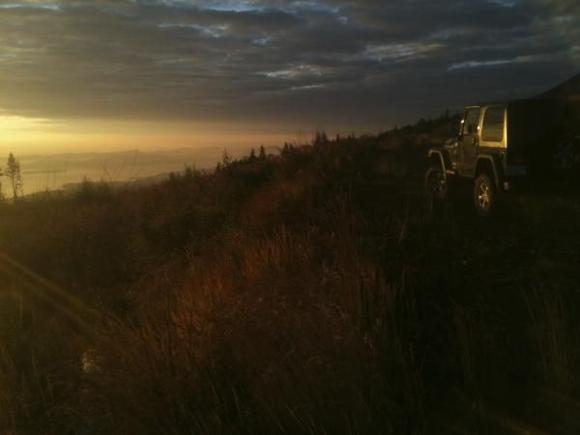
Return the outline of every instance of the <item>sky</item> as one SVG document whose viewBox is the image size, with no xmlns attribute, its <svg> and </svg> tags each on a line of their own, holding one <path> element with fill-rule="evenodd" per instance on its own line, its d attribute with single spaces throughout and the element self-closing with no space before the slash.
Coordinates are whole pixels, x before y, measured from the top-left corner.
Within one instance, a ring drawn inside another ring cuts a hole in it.
<svg viewBox="0 0 580 435">
<path fill-rule="evenodd" d="M 7 149 L 19 154 L 132 149 L 152 150 L 185 147 L 236 147 L 304 140 L 314 131 L 372 133 L 476 101 L 534 95 L 580 72 L 580 2 L 573 0 L 204 0 L 9 0 L 0 2 L 0 153 Z"/>
</svg>

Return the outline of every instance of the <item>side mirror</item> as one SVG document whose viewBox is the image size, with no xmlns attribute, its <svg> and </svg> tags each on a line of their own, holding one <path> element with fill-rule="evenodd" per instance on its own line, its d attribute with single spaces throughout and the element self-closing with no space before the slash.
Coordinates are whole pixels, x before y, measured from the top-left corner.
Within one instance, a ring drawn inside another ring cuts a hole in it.
<svg viewBox="0 0 580 435">
<path fill-rule="evenodd" d="M 460 140 L 463 138 L 464 130 L 464 126 L 465 120 L 463 119 L 462 118 L 458 125 L 455 126 L 454 135 L 456 137 Z"/>
</svg>

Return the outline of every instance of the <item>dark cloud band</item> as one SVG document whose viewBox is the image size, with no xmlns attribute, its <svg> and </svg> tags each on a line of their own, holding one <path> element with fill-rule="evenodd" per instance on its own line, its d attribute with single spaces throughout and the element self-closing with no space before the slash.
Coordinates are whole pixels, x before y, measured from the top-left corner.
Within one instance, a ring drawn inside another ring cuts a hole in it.
<svg viewBox="0 0 580 435">
<path fill-rule="evenodd" d="M 106 117 L 214 120 L 233 119 L 260 122 L 338 124 L 347 119 L 354 126 L 374 126 L 457 105 L 470 98 L 512 96 L 533 92 L 576 72 L 580 66 L 580 11 L 577 1 L 524 0 L 390 0 L 264 1 L 260 0 L 198 1 L 188 0 L 18 1 L 0 2 L 0 110 L 25 116 L 102 118 Z"/>
</svg>

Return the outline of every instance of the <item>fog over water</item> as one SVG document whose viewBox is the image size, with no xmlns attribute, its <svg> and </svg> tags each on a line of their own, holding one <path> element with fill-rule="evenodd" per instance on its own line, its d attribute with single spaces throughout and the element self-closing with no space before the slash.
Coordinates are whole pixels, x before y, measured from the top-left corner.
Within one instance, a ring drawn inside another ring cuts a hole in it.
<svg viewBox="0 0 580 435">
<path fill-rule="evenodd" d="M 187 148 L 164 151 L 147 152 L 135 150 L 105 153 L 70 153 L 51 155 L 30 155 L 18 156 L 21 166 L 23 181 L 24 193 L 29 194 L 41 191 L 62 189 L 68 185 L 81 182 L 85 178 L 91 181 L 122 182 L 133 181 L 159 176 L 160 180 L 170 172 L 181 171 L 188 165 L 200 170 L 211 170 L 222 158 L 224 150 L 217 147 L 209 147 L 200 149 Z M 227 152 L 234 157 L 244 154 L 246 150 L 237 149 Z M 4 194 L 7 194 L 7 180 L 4 180 Z"/>
</svg>

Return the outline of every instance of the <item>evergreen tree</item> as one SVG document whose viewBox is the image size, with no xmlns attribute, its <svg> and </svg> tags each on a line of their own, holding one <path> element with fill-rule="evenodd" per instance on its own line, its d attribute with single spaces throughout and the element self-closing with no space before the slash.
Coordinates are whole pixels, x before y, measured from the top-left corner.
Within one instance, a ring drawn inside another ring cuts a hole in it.
<svg viewBox="0 0 580 435">
<path fill-rule="evenodd" d="M 263 160 L 266 159 L 266 154 L 264 146 L 260 146 L 259 155 L 259 159 Z"/>
<path fill-rule="evenodd" d="M 0 201 L 4 200 L 4 194 L 2 188 L 3 187 L 1 179 L 0 180 Z M 0 168 L 0 177 L 5 175 L 3 169 Z"/>
<path fill-rule="evenodd" d="M 7 165 L 5 174 L 9 179 L 12 189 L 14 201 L 19 197 L 18 196 L 22 194 L 22 179 L 19 161 L 14 157 L 13 153 L 10 153 L 7 161 Z"/>
<path fill-rule="evenodd" d="M 288 156 L 290 153 L 290 145 L 286 142 L 285 142 L 281 152 L 281 155 L 284 157 Z"/>
<path fill-rule="evenodd" d="M 325 144 L 329 142 L 326 132 L 322 131 L 323 132 L 317 132 L 315 136 L 314 143 L 314 145 L 320 145 Z"/>
<path fill-rule="evenodd" d="M 221 163 L 221 167 L 224 169 L 228 168 L 231 165 L 232 161 L 231 157 L 230 156 L 227 151 L 228 150 L 224 150 Z"/>
<path fill-rule="evenodd" d="M 197 175 L 197 171 L 194 166 L 190 165 L 186 165 L 185 168 L 184 173 L 184 177 L 187 179 L 191 179 L 193 178 Z"/>
<path fill-rule="evenodd" d="M 256 154 L 254 148 L 252 148 L 250 154 L 249 159 L 252 161 L 256 159 Z"/>
</svg>

